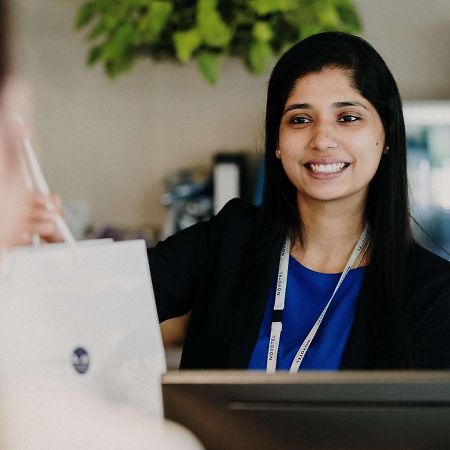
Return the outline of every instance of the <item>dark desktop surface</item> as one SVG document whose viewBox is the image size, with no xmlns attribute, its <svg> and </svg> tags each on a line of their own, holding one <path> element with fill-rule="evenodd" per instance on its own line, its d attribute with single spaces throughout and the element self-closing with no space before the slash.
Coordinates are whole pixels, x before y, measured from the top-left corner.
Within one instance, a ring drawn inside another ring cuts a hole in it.
<svg viewBox="0 0 450 450">
<path fill-rule="evenodd" d="M 450 449 L 450 372 L 306 372 L 298 374 L 279 373 L 271 375 L 263 373 L 243 371 L 181 371 L 170 372 L 163 377 L 162 384 L 165 416 L 193 431 L 208 450 L 273 449 L 330 449 L 399 450 Z"/>
</svg>

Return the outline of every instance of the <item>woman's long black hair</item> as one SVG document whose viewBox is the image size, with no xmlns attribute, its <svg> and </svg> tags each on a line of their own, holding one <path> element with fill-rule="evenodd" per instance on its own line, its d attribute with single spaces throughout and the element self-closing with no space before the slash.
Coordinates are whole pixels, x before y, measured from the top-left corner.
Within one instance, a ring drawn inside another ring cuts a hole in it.
<svg viewBox="0 0 450 450">
<path fill-rule="evenodd" d="M 361 38 L 346 33 L 326 32 L 309 37 L 295 45 L 281 57 L 274 68 L 269 82 L 266 111 L 265 161 L 266 179 L 261 223 L 268 239 L 290 234 L 294 239 L 301 238 L 302 223 L 297 206 L 296 190 L 287 177 L 279 160 L 275 156 L 279 135 L 279 128 L 286 101 L 296 81 L 303 76 L 330 67 L 342 68 L 349 73 L 355 87 L 376 109 L 384 126 L 385 136 L 385 145 L 389 147 L 388 153 L 383 155 L 378 169 L 370 184 L 365 211 L 365 217 L 371 228 L 371 260 L 366 276 L 364 288 L 368 295 L 369 335 L 370 346 L 374 364 L 381 368 L 405 368 L 412 367 L 410 324 L 410 313 L 407 303 L 407 269 L 412 240 L 410 227 L 406 161 L 406 142 L 401 100 L 395 80 L 382 58 L 371 45 Z"/>
</svg>

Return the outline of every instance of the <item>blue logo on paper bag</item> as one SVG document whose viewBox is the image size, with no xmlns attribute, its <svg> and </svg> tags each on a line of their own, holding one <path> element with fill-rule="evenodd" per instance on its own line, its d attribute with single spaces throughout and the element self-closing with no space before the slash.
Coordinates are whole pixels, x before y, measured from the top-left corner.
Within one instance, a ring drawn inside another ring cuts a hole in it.
<svg viewBox="0 0 450 450">
<path fill-rule="evenodd" d="M 81 347 L 78 347 L 73 351 L 72 356 L 72 364 L 75 370 L 80 374 L 85 374 L 87 371 L 89 367 L 90 362 L 88 353 L 85 349 Z"/>
</svg>

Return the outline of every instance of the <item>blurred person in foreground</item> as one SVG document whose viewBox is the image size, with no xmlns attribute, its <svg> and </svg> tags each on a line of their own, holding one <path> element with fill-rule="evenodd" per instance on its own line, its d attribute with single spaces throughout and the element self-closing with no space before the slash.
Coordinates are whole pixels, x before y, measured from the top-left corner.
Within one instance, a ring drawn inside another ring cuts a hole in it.
<svg viewBox="0 0 450 450">
<path fill-rule="evenodd" d="M 26 450 L 37 449 L 58 450 L 64 449 L 117 450 L 126 448 L 132 450 L 165 449 L 201 449 L 200 443 L 189 433 L 175 424 L 158 419 L 152 419 L 129 408 L 113 406 L 99 398 L 48 380 L 20 377 L 8 379 L 0 375 L 0 449 L 5 450 Z M 12 88 L 10 68 L 7 2 L 0 0 L 0 247 L 29 243 L 34 232 L 49 241 L 60 240 L 53 225 L 52 215 L 45 211 L 45 197 L 37 193 L 26 192 L 20 168 L 17 145 L 25 130 L 12 117 Z M 51 199 L 56 207 L 60 209 L 60 200 L 56 197 Z"/>
<path fill-rule="evenodd" d="M 9 25 L 7 19 L 8 6 L 6 1 L 0 1 L 0 218 L 0 246 L 6 246 L 31 244 L 31 235 L 36 234 L 46 241 L 52 242 L 61 240 L 53 222 L 53 213 L 47 211 L 45 205 L 46 200 L 45 196 L 37 192 L 26 191 L 21 171 L 18 153 L 18 147 L 26 132 L 25 127 L 20 125 L 14 118 L 12 114 L 15 110 L 13 102 L 14 96 L 15 84 L 12 80 L 11 59 L 9 49 Z M 51 196 L 51 200 L 57 212 L 61 214 L 61 199 L 57 196 Z"/>
<path fill-rule="evenodd" d="M 14 149 L 14 144 L 17 139 L 16 130 L 9 114 L 11 92 L 10 73 L 10 60 L 8 48 L 8 35 L 6 13 L 6 3 L 0 0 L 0 218 L 0 245 L 3 246 L 11 244 L 17 240 L 18 235 L 17 230 L 22 218 L 26 214 L 25 201 L 26 195 L 22 187 L 18 159 Z"/>
</svg>

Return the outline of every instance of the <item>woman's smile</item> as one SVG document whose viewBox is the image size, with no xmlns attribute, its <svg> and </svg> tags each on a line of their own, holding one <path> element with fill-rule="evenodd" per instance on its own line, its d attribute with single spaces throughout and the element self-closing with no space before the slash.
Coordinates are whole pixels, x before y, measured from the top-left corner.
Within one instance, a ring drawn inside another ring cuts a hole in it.
<svg viewBox="0 0 450 450">
<path fill-rule="evenodd" d="M 336 175 L 342 173 L 346 168 L 350 166 L 350 162 L 340 161 L 329 161 L 313 160 L 315 161 L 310 161 L 304 164 L 304 167 L 310 171 L 312 176 L 327 179 L 331 175 Z"/>
</svg>

